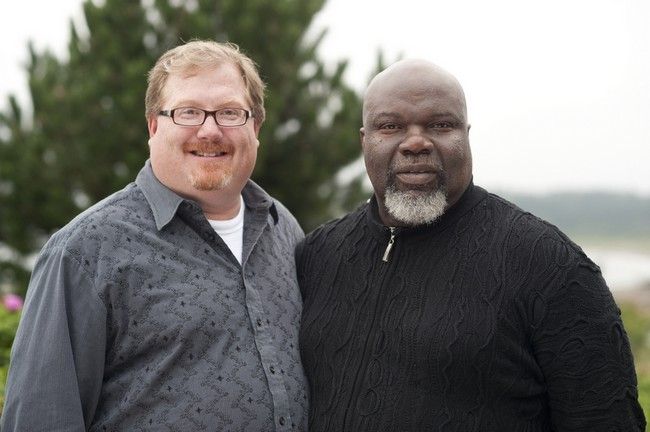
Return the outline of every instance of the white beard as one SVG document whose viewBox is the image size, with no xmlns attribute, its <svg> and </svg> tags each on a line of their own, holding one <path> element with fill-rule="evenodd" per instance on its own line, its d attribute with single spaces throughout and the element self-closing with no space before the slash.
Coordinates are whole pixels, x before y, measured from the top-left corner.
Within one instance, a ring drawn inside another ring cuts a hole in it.
<svg viewBox="0 0 650 432">
<path fill-rule="evenodd" d="M 444 213 L 447 203 L 447 198 L 444 192 L 439 189 L 432 194 L 420 195 L 414 195 L 408 192 L 398 191 L 392 186 L 387 188 L 385 195 L 385 206 L 388 212 L 394 219 L 407 225 L 414 226 L 433 223 L 437 219 Z"/>
</svg>

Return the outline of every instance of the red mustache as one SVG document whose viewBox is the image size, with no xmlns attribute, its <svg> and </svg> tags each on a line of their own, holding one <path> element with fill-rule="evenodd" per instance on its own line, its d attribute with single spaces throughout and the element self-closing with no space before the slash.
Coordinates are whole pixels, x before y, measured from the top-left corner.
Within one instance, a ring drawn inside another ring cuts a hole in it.
<svg viewBox="0 0 650 432">
<path fill-rule="evenodd" d="M 197 143 L 189 143 L 184 146 L 184 151 L 187 152 L 209 153 L 226 154 L 231 154 L 234 150 L 233 146 L 220 143 L 218 144 L 214 143 L 210 143 L 201 142 Z"/>
</svg>

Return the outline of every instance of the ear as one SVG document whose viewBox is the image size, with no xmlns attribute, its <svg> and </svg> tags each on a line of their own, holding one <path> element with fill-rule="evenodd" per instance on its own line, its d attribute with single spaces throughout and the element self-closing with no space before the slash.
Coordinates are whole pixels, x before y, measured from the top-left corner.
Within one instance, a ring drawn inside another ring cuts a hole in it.
<svg viewBox="0 0 650 432">
<path fill-rule="evenodd" d="M 360 141 L 362 149 L 366 148 L 365 147 L 365 132 L 364 127 L 361 127 L 359 131 L 360 137 Z"/>
<path fill-rule="evenodd" d="M 154 136 L 157 130 L 157 123 L 158 117 L 156 116 L 151 116 L 147 118 L 147 123 L 149 135 L 150 138 Z"/>
<path fill-rule="evenodd" d="M 262 123 L 263 122 L 258 122 L 256 119 L 253 123 L 255 136 L 257 138 L 259 137 L 259 133 L 261 129 Z M 258 140 L 258 144 L 259 146 L 259 142 Z"/>
</svg>

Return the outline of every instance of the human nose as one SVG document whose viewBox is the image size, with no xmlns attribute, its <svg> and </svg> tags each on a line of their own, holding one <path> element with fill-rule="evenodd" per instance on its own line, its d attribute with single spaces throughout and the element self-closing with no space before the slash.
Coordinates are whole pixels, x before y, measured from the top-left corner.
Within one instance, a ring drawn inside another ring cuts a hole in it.
<svg viewBox="0 0 650 432">
<path fill-rule="evenodd" d="M 419 127 L 412 127 L 407 129 L 407 133 L 404 139 L 399 146 L 399 150 L 404 154 L 429 154 L 433 149 L 434 145 L 430 137 L 426 135 L 424 130 Z"/>
<path fill-rule="evenodd" d="M 200 127 L 196 135 L 200 138 L 207 138 L 214 139 L 215 136 L 221 136 L 222 132 L 221 128 L 216 122 L 215 113 L 208 113 L 203 124 Z"/>
</svg>

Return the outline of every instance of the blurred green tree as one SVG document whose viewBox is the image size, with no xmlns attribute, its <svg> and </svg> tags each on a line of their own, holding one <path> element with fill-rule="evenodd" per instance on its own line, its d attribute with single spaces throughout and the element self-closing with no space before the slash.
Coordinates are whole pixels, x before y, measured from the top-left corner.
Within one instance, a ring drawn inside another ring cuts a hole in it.
<svg viewBox="0 0 650 432">
<path fill-rule="evenodd" d="M 164 51 L 185 41 L 197 38 L 234 42 L 257 62 L 267 87 L 267 119 L 261 131 L 258 163 L 252 178 L 291 209 L 306 230 L 356 204 L 360 196 L 359 181 L 343 188 L 336 181 L 335 174 L 359 155 L 358 134 L 361 113 L 359 96 L 341 80 L 347 62 L 328 67 L 317 57 L 317 49 L 326 31 L 314 37 L 306 37 L 312 18 L 323 6 L 325 0 L 284 0 L 273 2 L 262 0 L 144 0 L 140 2 L 109 0 L 98 2 L 86 0 L 83 9 L 88 31 L 83 33 L 71 23 L 68 60 L 60 60 L 47 51 L 38 53 L 30 44 L 27 70 L 33 109 L 31 116 L 10 96 L 8 112 L 0 112 L 0 284 L 12 283 L 19 292 L 24 291 L 28 274 L 24 264 L 51 234 L 82 210 L 132 181 L 148 155 L 146 125 L 143 113 L 147 71 Z"/>
</svg>

